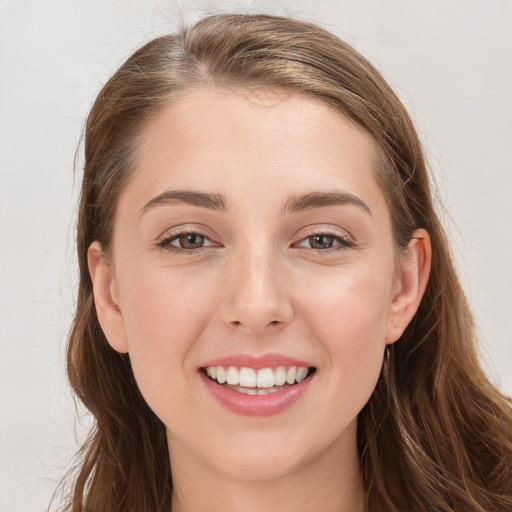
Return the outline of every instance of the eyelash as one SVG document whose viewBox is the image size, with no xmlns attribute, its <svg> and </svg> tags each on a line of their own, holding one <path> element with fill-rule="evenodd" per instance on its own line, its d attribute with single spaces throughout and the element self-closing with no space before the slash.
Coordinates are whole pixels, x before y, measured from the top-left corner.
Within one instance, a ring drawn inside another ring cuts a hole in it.
<svg viewBox="0 0 512 512">
<path fill-rule="evenodd" d="M 158 248 L 174 254 L 200 254 L 219 245 L 212 241 L 203 231 L 193 228 L 183 230 L 165 237 L 156 244 Z M 297 242 L 293 244 L 293 247 L 302 247 L 308 252 L 322 255 L 348 249 L 354 248 L 356 244 L 348 235 L 323 231 L 311 231 Z M 198 235 L 211 243 L 209 245 L 191 249 L 172 245 L 173 242 L 186 235 Z M 321 249 L 310 247 L 301 246 L 297 244 L 305 242 L 314 237 L 323 236 L 333 239 L 333 243 L 338 243 L 332 247 Z"/>
<path fill-rule="evenodd" d="M 312 238 L 320 236 L 324 236 L 333 239 L 333 243 L 337 242 L 338 245 L 323 249 L 318 249 L 311 247 L 307 247 L 301 246 L 309 252 L 315 254 L 325 255 L 326 253 L 330 253 L 347 250 L 355 247 L 356 245 L 352 238 L 346 234 L 335 233 L 327 231 L 312 231 L 296 243 L 293 245 L 295 246 Z"/>
<path fill-rule="evenodd" d="M 201 231 L 195 228 L 183 230 L 177 233 L 174 233 L 164 238 L 157 243 L 157 247 L 171 253 L 178 254 L 199 254 L 211 248 L 216 246 L 215 242 L 212 242 L 208 235 Z M 172 245 L 172 242 L 186 235 L 198 235 L 212 244 L 210 245 L 204 246 L 193 249 L 184 248 Z"/>
</svg>

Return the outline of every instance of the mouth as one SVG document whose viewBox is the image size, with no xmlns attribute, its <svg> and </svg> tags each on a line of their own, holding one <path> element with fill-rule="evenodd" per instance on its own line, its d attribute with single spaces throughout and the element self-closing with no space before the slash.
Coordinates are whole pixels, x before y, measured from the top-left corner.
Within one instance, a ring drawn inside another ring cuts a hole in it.
<svg viewBox="0 0 512 512">
<path fill-rule="evenodd" d="M 303 397 L 316 379 L 317 368 L 303 361 L 278 353 L 268 353 L 257 356 L 249 354 L 234 354 L 221 358 L 208 361 L 198 368 L 200 377 L 211 397 L 227 411 L 244 416 L 261 417 L 279 414 L 290 408 L 299 401 L 303 402 Z"/>
<path fill-rule="evenodd" d="M 264 396 L 289 389 L 312 377 L 316 371 L 315 367 L 295 366 L 284 366 L 261 368 L 257 369 L 250 367 L 222 366 L 208 366 L 201 369 L 206 378 L 218 385 L 238 393 L 255 396 Z"/>
</svg>

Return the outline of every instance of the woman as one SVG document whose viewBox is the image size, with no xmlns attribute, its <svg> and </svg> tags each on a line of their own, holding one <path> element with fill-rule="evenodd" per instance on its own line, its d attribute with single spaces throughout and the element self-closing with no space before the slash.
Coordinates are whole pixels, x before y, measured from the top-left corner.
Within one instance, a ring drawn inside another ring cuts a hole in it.
<svg viewBox="0 0 512 512">
<path fill-rule="evenodd" d="M 406 110 L 377 71 L 348 45 L 314 25 L 277 17 L 222 15 L 209 17 L 177 35 L 158 38 L 140 49 L 120 68 L 101 91 L 88 118 L 85 136 L 85 166 L 78 224 L 78 253 L 81 275 L 77 310 L 68 348 L 68 374 L 75 392 L 96 418 L 96 426 L 85 446 L 67 510 L 193 511 L 197 510 L 450 511 L 503 511 L 512 509 L 512 424 L 510 403 L 488 382 L 476 358 L 473 321 L 452 264 L 446 239 L 433 207 L 422 148 Z"/>
</svg>

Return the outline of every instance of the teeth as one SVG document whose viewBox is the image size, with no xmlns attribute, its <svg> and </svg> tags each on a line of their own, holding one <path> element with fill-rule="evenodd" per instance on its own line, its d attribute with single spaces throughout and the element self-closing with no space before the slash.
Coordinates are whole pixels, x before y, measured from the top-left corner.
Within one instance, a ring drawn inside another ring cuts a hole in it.
<svg viewBox="0 0 512 512">
<path fill-rule="evenodd" d="M 225 368 L 220 366 L 216 368 L 216 374 L 217 372 L 216 380 L 221 384 L 225 383 L 227 379 L 226 370 L 224 369 Z"/>
<path fill-rule="evenodd" d="M 232 366 L 227 367 L 219 366 L 205 368 L 207 374 L 211 379 L 215 380 L 220 384 L 226 384 L 230 386 L 236 386 L 237 390 L 249 394 L 266 394 L 277 391 L 277 389 L 271 389 L 277 386 L 290 385 L 303 381 L 307 376 L 309 372 L 308 367 L 291 367 L 263 368 L 258 370 L 248 367 L 239 368 Z M 247 388 L 242 390 L 241 388 Z"/>
<path fill-rule="evenodd" d="M 257 375 L 257 380 L 256 384 L 258 388 L 270 388 L 274 386 L 274 371 L 270 368 L 266 368 L 258 370 Z"/>
<path fill-rule="evenodd" d="M 255 396 L 256 395 L 266 395 L 274 393 L 278 391 L 283 388 L 275 388 L 277 387 L 266 389 L 261 389 L 253 387 L 252 388 L 248 387 L 236 386 L 228 386 L 229 388 L 241 393 Z"/>
<path fill-rule="evenodd" d="M 296 375 L 296 367 L 290 367 L 287 373 L 286 382 L 291 385 L 292 384 L 294 384 Z"/>
<path fill-rule="evenodd" d="M 306 378 L 308 371 L 308 369 L 303 367 L 301 367 L 297 369 L 295 380 L 298 382 L 300 382 Z"/>
<path fill-rule="evenodd" d="M 239 383 L 239 373 L 237 368 L 235 367 L 230 366 L 227 370 L 227 384 L 232 385 L 238 385 Z"/>
<path fill-rule="evenodd" d="M 246 388 L 239 386 L 237 389 L 237 391 L 247 394 L 252 395 L 258 395 L 258 390 L 256 389 L 250 388 Z"/>
<path fill-rule="evenodd" d="M 244 367 L 240 369 L 239 376 L 239 382 L 240 386 L 247 387 L 256 387 L 257 383 L 257 378 L 256 371 L 251 368 Z"/>
<path fill-rule="evenodd" d="M 285 384 L 287 375 L 286 369 L 284 367 L 280 367 L 275 371 L 274 378 L 274 383 L 276 386 L 280 386 Z"/>
</svg>

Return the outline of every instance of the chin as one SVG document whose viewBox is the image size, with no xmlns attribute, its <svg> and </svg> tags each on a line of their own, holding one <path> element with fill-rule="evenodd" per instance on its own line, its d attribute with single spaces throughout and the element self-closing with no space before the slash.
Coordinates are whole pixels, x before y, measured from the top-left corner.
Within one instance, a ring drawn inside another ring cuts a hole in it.
<svg viewBox="0 0 512 512">
<path fill-rule="evenodd" d="M 254 433 L 252 435 L 232 436 L 230 443 L 222 448 L 222 456 L 216 459 L 216 465 L 233 478 L 248 481 L 256 481 L 275 480 L 294 473 L 306 465 L 326 448 L 301 436 L 297 432 L 284 434 L 271 433 L 263 431 Z"/>
<path fill-rule="evenodd" d="M 300 457 L 286 457 L 281 454 L 260 453 L 252 452 L 237 454 L 237 456 L 229 459 L 223 467 L 224 471 L 229 474 L 232 478 L 247 481 L 260 481 L 277 480 L 295 472 L 304 464 Z"/>
</svg>

